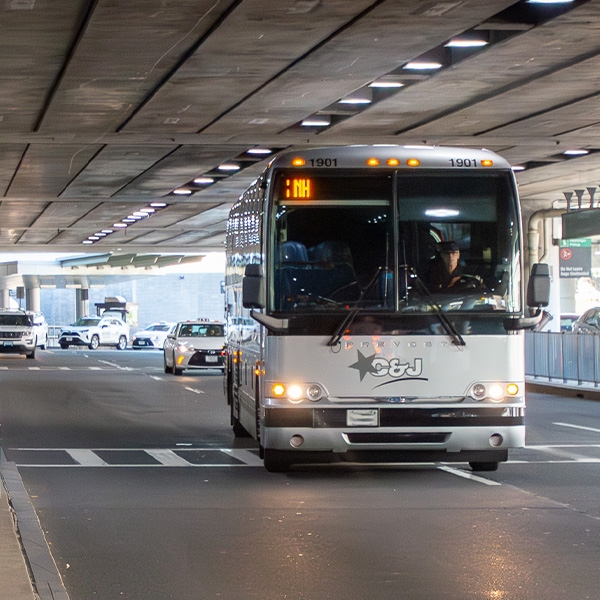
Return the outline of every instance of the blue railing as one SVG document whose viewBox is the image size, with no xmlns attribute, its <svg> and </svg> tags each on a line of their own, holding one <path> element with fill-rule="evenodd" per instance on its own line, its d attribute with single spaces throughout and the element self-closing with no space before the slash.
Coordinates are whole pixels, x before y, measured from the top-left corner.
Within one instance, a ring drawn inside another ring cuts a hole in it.
<svg viewBox="0 0 600 600">
<path fill-rule="evenodd" d="M 565 332 L 560 333 L 552 332 L 525 332 L 525 374 L 528 379 L 533 378 L 549 382 L 580 385 L 585 384 L 590 384 L 596 387 L 600 386 L 600 335 Z"/>
</svg>

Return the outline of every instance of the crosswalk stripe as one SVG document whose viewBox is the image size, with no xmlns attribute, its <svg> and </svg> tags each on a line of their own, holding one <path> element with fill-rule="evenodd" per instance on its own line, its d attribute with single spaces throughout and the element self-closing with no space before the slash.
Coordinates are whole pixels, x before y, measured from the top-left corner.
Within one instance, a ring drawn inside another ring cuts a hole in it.
<svg viewBox="0 0 600 600">
<path fill-rule="evenodd" d="M 171 450 L 165 449 L 147 449 L 146 452 L 148 454 L 165 466 L 191 466 L 191 463 L 187 461 L 175 453 Z"/>
</svg>

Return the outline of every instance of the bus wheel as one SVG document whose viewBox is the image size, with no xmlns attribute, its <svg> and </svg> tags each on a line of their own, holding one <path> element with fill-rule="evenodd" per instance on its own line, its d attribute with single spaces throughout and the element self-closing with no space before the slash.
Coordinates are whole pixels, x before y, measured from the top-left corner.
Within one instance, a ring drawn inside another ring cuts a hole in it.
<svg viewBox="0 0 600 600">
<path fill-rule="evenodd" d="M 291 464 L 290 451 L 275 450 L 266 448 L 264 450 L 264 465 L 267 471 L 272 472 L 287 472 Z"/>
<path fill-rule="evenodd" d="M 470 462 L 469 464 L 473 471 L 479 471 L 490 472 L 498 470 L 499 462 Z"/>
</svg>

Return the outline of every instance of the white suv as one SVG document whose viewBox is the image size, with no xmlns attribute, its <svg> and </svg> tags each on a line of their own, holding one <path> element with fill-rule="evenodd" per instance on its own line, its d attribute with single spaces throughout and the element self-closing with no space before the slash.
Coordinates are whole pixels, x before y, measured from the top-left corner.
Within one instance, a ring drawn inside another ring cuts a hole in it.
<svg viewBox="0 0 600 600">
<path fill-rule="evenodd" d="M 27 314 L 31 317 L 34 334 L 36 338 L 36 346 L 40 347 L 43 351 L 48 346 L 49 330 L 48 324 L 44 316 L 41 312 L 37 312 L 27 311 Z"/>
<path fill-rule="evenodd" d="M 92 350 L 96 349 L 99 345 L 114 345 L 117 349 L 122 350 L 126 348 L 128 342 L 129 332 L 129 326 L 116 316 L 108 316 L 98 317 L 89 316 L 80 318 L 70 326 L 61 329 L 58 342 L 62 349 L 67 349 L 70 345 L 79 346 L 86 346 Z"/>
<path fill-rule="evenodd" d="M 36 339 L 31 318 L 24 310 L 16 310 L 0 309 L 0 352 L 5 353 L 15 353 L 24 354 L 29 359 L 35 359 L 36 343 Z"/>
</svg>

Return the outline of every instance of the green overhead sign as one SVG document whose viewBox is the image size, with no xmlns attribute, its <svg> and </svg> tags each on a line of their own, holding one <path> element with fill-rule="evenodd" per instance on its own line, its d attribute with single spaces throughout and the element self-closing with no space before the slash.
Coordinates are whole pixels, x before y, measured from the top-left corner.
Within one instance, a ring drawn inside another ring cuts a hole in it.
<svg viewBox="0 0 600 600">
<path fill-rule="evenodd" d="M 564 239 L 560 241 L 559 258 L 559 276 L 562 278 L 591 277 L 591 239 L 586 238 L 584 239 Z"/>
</svg>

